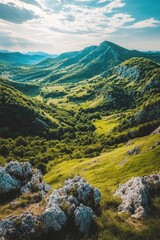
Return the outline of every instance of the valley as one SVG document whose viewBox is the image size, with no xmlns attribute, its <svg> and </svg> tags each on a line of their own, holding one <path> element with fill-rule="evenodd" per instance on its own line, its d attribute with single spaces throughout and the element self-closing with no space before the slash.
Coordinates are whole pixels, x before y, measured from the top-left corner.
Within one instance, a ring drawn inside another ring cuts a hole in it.
<svg viewBox="0 0 160 240">
<path fill-rule="evenodd" d="M 160 218 L 160 185 L 155 191 L 150 204 L 150 211 L 147 216 L 141 219 L 133 219 L 130 213 L 118 213 L 118 207 L 121 202 L 120 198 L 114 195 L 119 186 L 134 177 L 159 174 L 160 168 L 160 140 L 159 136 L 160 116 L 160 58 L 159 53 L 142 52 L 135 50 L 129 50 L 106 40 L 98 46 L 91 46 L 79 51 L 64 53 L 57 56 L 46 56 L 42 61 L 34 62 L 35 58 L 28 60 L 19 60 L 15 65 L 12 53 L 4 62 L 0 54 L 0 166 L 3 168 L 12 161 L 28 162 L 35 168 L 41 170 L 45 182 L 55 189 L 62 187 L 66 179 L 80 176 L 99 190 L 101 194 L 100 208 L 96 218 L 96 231 L 92 231 L 87 235 L 82 234 L 66 229 L 64 234 L 56 235 L 56 239 L 75 240 L 156 240 L 160 238 L 159 232 Z M 24 206 L 20 204 L 13 210 L 7 200 L 0 204 L 3 218 L 20 214 L 33 208 L 35 205 L 26 200 L 26 196 L 29 198 L 31 194 L 26 195 L 17 196 L 18 201 L 24 201 Z M 37 204 L 44 209 L 46 199 L 42 198 Z"/>
</svg>

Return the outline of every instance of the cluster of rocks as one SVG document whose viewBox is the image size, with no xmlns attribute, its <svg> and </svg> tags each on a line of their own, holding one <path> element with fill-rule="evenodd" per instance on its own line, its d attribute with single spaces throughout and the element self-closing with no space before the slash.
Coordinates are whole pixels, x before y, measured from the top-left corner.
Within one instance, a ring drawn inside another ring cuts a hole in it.
<svg viewBox="0 0 160 240">
<path fill-rule="evenodd" d="M 49 231 L 51 229 L 58 231 L 62 229 L 66 224 L 68 219 L 72 220 L 77 228 L 82 234 L 86 234 L 89 232 L 95 217 L 93 209 L 97 207 L 100 201 L 100 191 L 92 186 L 79 176 L 72 179 L 68 179 L 65 183 L 64 187 L 60 189 L 54 190 L 50 196 L 45 210 L 43 216 L 43 221 L 45 230 Z"/>
<path fill-rule="evenodd" d="M 155 191 L 160 188 L 160 174 L 155 174 L 153 175 L 141 177 L 136 177 L 132 178 L 124 184 L 120 186 L 118 190 L 114 193 L 122 198 L 122 202 L 118 208 L 119 212 L 123 212 L 130 213 L 133 218 L 139 219 L 144 217 L 149 213 L 150 209 L 150 205 L 151 197 L 154 192 Z"/>
<path fill-rule="evenodd" d="M 134 155 L 138 154 L 140 151 L 140 150 L 139 146 L 136 146 L 132 149 L 127 151 L 127 155 L 131 156 Z"/>
<path fill-rule="evenodd" d="M 38 192 L 43 196 L 49 191 L 50 187 L 50 186 L 43 181 L 43 176 L 40 170 L 37 169 L 35 170 L 32 169 L 32 165 L 28 162 L 23 162 L 11 161 L 11 162 L 5 165 L 5 167 L 0 167 L 0 195 L 3 196 L 7 194 L 11 194 L 15 192 L 20 193 L 21 193 Z"/>
<path fill-rule="evenodd" d="M 132 67 L 124 66 L 121 65 L 121 66 L 116 67 L 115 70 L 118 75 L 122 78 L 131 78 L 135 80 L 133 81 L 137 81 L 139 79 L 140 75 L 140 73 L 137 67 L 135 66 Z"/>
<path fill-rule="evenodd" d="M 0 221 L 0 239 L 4 240 L 21 239 L 32 239 L 32 237 L 33 237 L 35 233 L 37 237 L 38 235 L 38 226 L 40 225 L 41 219 L 39 216 L 34 216 L 29 212 L 25 212 L 25 213 L 18 216 L 14 216 Z"/>
<path fill-rule="evenodd" d="M 0 221 L 0 239 L 34 239 L 34 236 L 48 236 L 47 234 L 51 233 L 60 232 L 64 230 L 67 226 L 67 224 L 72 224 L 75 229 L 82 234 L 88 234 L 90 231 L 95 219 L 95 211 L 99 204 L 101 196 L 100 195 L 100 191 L 92 186 L 79 176 L 74 177 L 74 178 L 66 180 L 63 188 L 53 190 L 51 194 L 45 198 L 46 204 L 43 210 L 39 213 L 24 212 L 24 213 L 20 215 L 7 218 Z M 37 170 L 33 172 L 32 166 L 28 163 L 24 163 L 12 162 L 1 168 L 0 183 L 0 188 L 1 194 L 15 191 L 19 191 L 21 193 L 27 193 L 31 191 L 39 191 L 43 194 L 47 192 L 50 187 L 46 184 L 43 181 L 41 173 Z"/>
</svg>

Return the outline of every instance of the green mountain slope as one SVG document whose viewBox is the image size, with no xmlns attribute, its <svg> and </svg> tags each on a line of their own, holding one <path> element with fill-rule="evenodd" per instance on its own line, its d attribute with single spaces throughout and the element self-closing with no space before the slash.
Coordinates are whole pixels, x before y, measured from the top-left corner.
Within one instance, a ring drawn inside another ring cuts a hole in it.
<svg viewBox="0 0 160 240">
<path fill-rule="evenodd" d="M 129 216 L 117 213 L 117 209 L 121 201 L 113 195 L 119 185 L 124 183 L 129 179 L 133 177 L 153 174 L 158 172 L 160 168 L 160 161 L 159 155 L 160 147 L 158 144 L 159 138 L 159 134 L 154 134 L 149 136 L 133 140 L 123 147 L 119 147 L 111 151 L 104 153 L 100 156 L 88 159 L 75 159 L 71 161 L 65 161 L 52 167 L 50 172 L 45 176 L 45 180 L 55 188 L 62 186 L 65 179 L 76 175 L 80 175 L 89 181 L 101 191 L 102 195 L 102 212 L 100 216 L 99 225 L 99 230 L 96 236 L 93 236 L 89 239 L 99 239 L 108 240 L 106 239 L 125 240 L 131 239 L 139 240 L 141 239 L 156 240 L 159 235 L 159 228 L 160 220 L 159 216 L 160 206 L 160 198 L 158 194 L 152 200 L 152 208 L 151 213 L 145 220 L 138 221 L 129 217 Z M 138 154 L 128 157 L 127 152 L 137 146 L 141 149 Z"/>
<path fill-rule="evenodd" d="M 93 235 L 83 239 L 90 240 L 110 240 L 156 240 L 160 238 L 159 231 L 160 219 L 159 215 L 160 209 L 160 201 L 159 192 L 151 201 L 151 213 L 143 221 L 134 220 L 128 215 L 117 213 L 120 200 L 113 195 L 119 184 L 122 184 L 132 177 L 147 175 L 158 173 L 160 169 L 160 157 L 159 136 L 160 116 L 160 59 L 158 53 L 144 53 L 137 51 L 131 51 L 109 42 L 104 42 L 99 46 L 92 46 L 81 51 L 62 54 L 54 59 L 47 59 L 34 66 L 11 66 L 4 64 L 0 64 L 0 72 L 11 79 L 5 78 L 0 78 L 0 166 L 12 160 L 23 161 L 28 161 L 41 170 L 45 176 L 45 180 L 55 188 L 60 187 L 66 178 L 80 175 L 100 190 L 102 195 L 101 207 L 97 221 L 98 227 Z M 7 203 L 3 208 L 3 216 L 8 217 L 12 207 Z M 65 239 L 70 240 L 75 238 L 73 230 L 72 239 L 69 234 Z M 23 212 L 23 208 L 17 208 L 14 213 Z M 80 235 L 76 238 L 80 240 Z"/>
<path fill-rule="evenodd" d="M 83 49 L 85 50 L 74 52 L 64 53 L 54 59 L 47 59 L 43 61 L 36 66 L 14 68 L 14 70 L 10 68 L 6 69 L 4 67 L 0 69 L 1 73 L 5 74 L 9 74 L 13 80 L 24 81 L 39 81 L 39 83 L 44 85 L 59 83 L 67 83 L 78 82 L 87 79 L 91 78 L 94 76 L 101 74 L 106 71 L 110 68 L 115 66 L 119 64 L 124 61 L 133 57 L 143 57 L 148 58 L 154 61 L 160 62 L 160 58 L 158 54 L 141 52 L 134 50 L 129 50 L 107 41 L 106 41 L 97 46 L 93 46 Z"/>
<path fill-rule="evenodd" d="M 48 127 L 53 125 L 53 124 L 45 115 L 43 111 L 41 111 L 40 104 L 22 94 L 22 93 L 18 91 L 14 88 L 5 83 L 1 83 L 0 86 L 1 97 L 0 102 L 0 113 L 1 111 L 0 124 L 1 128 L 0 131 L 3 137 L 3 135 L 11 136 L 15 134 L 15 136 L 20 134 L 24 135 L 25 134 L 37 134 L 44 131 Z"/>
</svg>

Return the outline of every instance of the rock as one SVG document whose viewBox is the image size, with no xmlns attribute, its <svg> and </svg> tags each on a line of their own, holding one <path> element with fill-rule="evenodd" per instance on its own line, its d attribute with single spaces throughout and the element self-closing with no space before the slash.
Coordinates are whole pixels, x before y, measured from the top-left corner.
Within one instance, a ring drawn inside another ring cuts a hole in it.
<svg viewBox="0 0 160 240">
<path fill-rule="evenodd" d="M 133 217 L 139 219 L 147 215 L 150 210 L 149 206 L 151 198 L 151 194 L 160 187 L 160 174 L 156 174 L 154 175 L 143 177 L 136 177 L 131 179 L 124 184 L 119 187 L 115 194 L 121 197 L 122 201 L 118 209 L 120 213 L 121 212 L 131 213 Z"/>
<path fill-rule="evenodd" d="M 90 231 L 91 226 L 94 219 L 94 214 L 92 209 L 81 204 L 79 208 L 78 206 L 74 212 L 75 220 L 75 224 L 78 229 L 80 233 L 85 234 L 89 233 Z"/>
<path fill-rule="evenodd" d="M 8 174 L 4 168 L 0 167 L 0 194 L 4 194 L 9 193 L 14 191 L 18 191 L 19 190 L 21 186 L 21 182 L 18 180 L 14 179 Z"/>
<path fill-rule="evenodd" d="M 64 187 L 59 189 L 55 189 L 50 195 L 46 204 L 45 208 L 40 216 L 34 216 L 30 213 L 26 213 L 17 217 L 13 217 L 0 221 L 0 237 L 7 239 L 31 239 L 32 234 L 35 234 L 39 236 L 45 236 L 45 239 L 47 239 L 49 232 L 58 232 L 62 230 L 65 226 L 68 220 L 72 219 L 74 228 L 76 224 L 77 229 L 83 234 L 88 234 L 94 219 L 94 213 L 91 207 L 96 208 L 100 201 L 101 196 L 100 191 L 92 186 L 79 176 L 72 179 L 68 179 L 65 183 Z M 42 175 L 40 171 L 36 170 L 28 182 L 24 186 L 20 186 L 21 188 L 20 193 L 39 192 L 44 195 L 49 189 L 49 185 L 45 184 L 43 181 Z M 16 206 L 16 201 L 12 201 L 10 205 L 12 207 Z M 3 172 L 10 178 L 13 178 L 2 168 Z M 18 171 L 13 175 L 17 176 Z M 13 181 L 17 181 L 14 178 Z"/>
<path fill-rule="evenodd" d="M 140 151 L 140 149 L 137 145 L 136 147 L 132 149 L 127 151 L 127 155 L 131 156 L 129 155 L 135 155 L 139 153 Z"/>
<path fill-rule="evenodd" d="M 160 105 L 158 101 L 157 103 L 153 104 L 149 104 L 145 106 L 146 107 L 140 109 L 134 116 L 134 121 L 136 124 L 137 125 L 141 123 L 147 122 L 159 119 L 160 115 Z"/>
<path fill-rule="evenodd" d="M 7 219 L 0 221 L 0 238 L 8 239 L 25 239 L 30 238 L 34 234 L 39 223 L 38 218 L 33 216 L 31 213 L 27 212 L 17 217 L 11 217 Z"/>
<path fill-rule="evenodd" d="M 160 126 L 156 128 L 151 134 L 159 134 L 160 132 Z"/>
<path fill-rule="evenodd" d="M 101 196 L 99 190 L 93 187 L 82 178 L 80 176 L 76 176 L 76 177 L 72 179 L 68 179 L 65 183 L 64 189 L 65 189 L 67 193 L 73 192 L 71 193 L 76 197 L 79 202 L 84 204 L 85 205 L 95 207 L 99 204 Z"/>
<path fill-rule="evenodd" d="M 155 191 L 160 188 L 160 174 L 153 174 L 149 176 L 145 176 L 144 178 L 147 183 L 151 189 L 153 193 L 153 191 Z"/>
<path fill-rule="evenodd" d="M 43 222 L 44 233 L 45 232 L 55 231 L 59 231 L 66 225 L 67 219 L 67 218 L 65 214 L 58 205 L 54 205 L 53 207 L 53 204 L 51 208 L 47 208 L 44 212 L 42 216 Z"/>
<path fill-rule="evenodd" d="M 40 192 L 40 193 L 42 197 L 49 191 L 50 187 L 50 186 L 43 181 L 43 176 L 40 170 L 33 170 L 30 163 L 26 162 L 20 162 L 20 163 L 16 161 L 15 162 L 11 161 L 13 162 L 8 163 L 4 168 L 0 167 L 0 194 L 10 193 L 11 192 L 15 191 L 22 193 L 36 192 Z"/>
<path fill-rule="evenodd" d="M 149 149 L 153 149 L 158 146 L 160 145 L 160 141 L 158 140 L 155 144 L 150 147 Z"/>
<path fill-rule="evenodd" d="M 6 165 L 5 168 L 6 172 L 10 174 L 13 178 L 18 179 L 22 181 L 24 180 L 28 180 L 32 175 L 32 167 L 30 163 L 28 162 L 24 162 L 12 161 Z"/>
<path fill-rule="evenodd" d="M 49 208 L 55 205 L 55 204 L 59 206 L 60 206 L 65 202 L 66 202 L 68 197 L 67 194 L 62 190 L 64 189 L 58 189 L 54 190 L 50 196 L 47 204 L 47 208 Z"/>
<path fill-rule="evenodd" d="M 92 222 L 94 218 L 94 214 L 92 209 L 90 207 L 92 206 L 94 209 L 99 204 L 101 197 L 100 191 L 93 187 L 82 178 L 80 176 L 76 176 L 76 177 L 66 180 L 63 188 L 57 189 L 52 192 L 49 198 L 47 203 L 45 213 L 44 211 L 43 217 L 45 225 L 45 229 L 48 231 L 52 229 L 58 231 L 62 229 L 66 222 L 68 218 L 74 219 L 76 225 L 78 229 L 81 233 L 85 234 L 89 233 Z"/>
<path fill-rule="evenodd" d="M 31 180 L 25 185 L 21 188 L 20 192 L 23 193 L 36 192 L 40 191 L 42 197 L 49 191 L 51 187 L 43 181 L 43 176 L 40 170 L 36 169 L 38 170 L 35 170 L 35 172 L 32 176 Z"/>
<path fill-rule="evenodd" d="M 121 166 L 125 164 L 126 162 L 125 158 L 124 160 L 123 160 L 117 165 L 120 166 Z"/>
<path fill-rule="evenodd" d="M 129 140 L 126 145 L 127 146 L 129 146 L 133 143 Z"/>
<path fill-rule="evenodd" d="M 94 200 L 94 204 L 96 207 L 99 203 L 101 198 L 101 194 L 99 190 L 96 188 L 94 188 L 94 196 L 93 194 Z"/>
<path fill-rule="evenodd" d="M 140 75 L 140 73 L 137 67 L 135 66 L 132 67 L 124 66 L 121 65 L 121 66 L 116 67 L 115 70 L 118 75 L 122 78 L 130 78 L 134 80 L 135 82 L 139 79 Z"/>
<path fill-rule="evenodd" d="M 64 203 L 73 204 L 76 206 L 77 206 L 81 203 L 82 203 L 87 206 L 90 206 L 95 207 L 99 204 L 101 197 L 100 191 L 97 189 L 93 187 L 82 178 L 79 176 L 76 177 L 72 179 L 71 178 L 65 181 L 65 184 L 63 188 L 57 189 L 53 191 L 49 198 L 47 205 L 47 207 L 51 207 L 55 204 L 61 207 Z"/>
</svg>

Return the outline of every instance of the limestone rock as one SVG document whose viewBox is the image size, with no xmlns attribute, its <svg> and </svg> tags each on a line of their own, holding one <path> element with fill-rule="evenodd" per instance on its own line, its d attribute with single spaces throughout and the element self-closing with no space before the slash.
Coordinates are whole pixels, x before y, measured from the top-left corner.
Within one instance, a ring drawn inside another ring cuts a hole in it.
<svg viewBox="0 0 160 240">
<path fill-rule="evenodd" d="M 119 187 L 115 194 L 121 197 L 122 201 L 118 209 L 121 212 L 131 213 L 133 217 L 138 219 L 143 217 L 147 215 L 150 210 L 150 204 L 151 194 L 160 187 L 160 174 L 156 174 L 152 175 L 143 177 L 138 177 L 132 178 L 124 184 Z"/>
<path fill-rule="evenodd" d="M 43 221 L 43 227 L 45 232 L 56 231 L 60 231 L 65 225 L 67 221 L 67 218 L 65 214 L 58 205 L 54 205 L 53 207 L 53 204 L 51 208 L 47 208 L 44 212 L 42 217 Z"/>
<path fill-rule="evenodd" d="M 43 176 L 40 170 L 37 169 L 33 175 L 32 176 L 31 180 L 25 185 L 21 188 L 20 192 L 22 193 L 35 192 L 40 191 L 40 192 L 42 196 L 43 197 L 50 189 L 50 185 L 46 184 L 43 180 Z"/>
<path fill-rule="evenodd" d="M 18 191 L 20 189 L 21 185 L 20 181 L 12 178 L 6 171 L 4 168 L 0 167 L 0 194 L 4 194 L 9 193 L 14 191 Z"/>
<path fill-rule="evenodd" d="M 87 206 L 93 205 L 92 206 L 92 207 L 96 207 L 99 203 L 101 198 L 101 195 L 99 190 L 93 187 L 82 178 L 80 176 L 76 176 L 76 177 L 71 179 L 71 178 L 65 181 L 65 184 L 63 188 L 57 189 L 53 191 L 49 198 L 47 205 L 47 207 L 51 207 L 55 204 L 61 207 L 64 203 L 73 204 L 76 206 L 80 205 L 80 203 L 82 203 Z"/>
<path fill-rule="evenodd" d="M 10 174 L 13 177 L 22 181 L 24 180 L 28 180 L 32 175 L 32 167 L 30 163 L 28 162 L 24 162 L 12 161 L 6 165 L 5 168 L 6 172 Z"/>
<path fill-rule="evenodd" d="M 31 213 L 27 212 L 19 216 L 11 217 L 7 219 L 3 220 L 0 221 L 0 238 L 8 239 L 25 239 L 29 238 L 30 240 L 30 236 L 32 236 L 35 232 L 39 222 L 38 222 L 36 217 L 33 217 L 33 215 Z"/>
<path fill-rule="evenodd" d="M 76 197 L 79 202 L 84 204 L 85 205 L 89 206 L 92 205 L 92 207 L 96 207 L 99 204 L 101 196 L 99 190 L 93 187 L 82 178 L 80 176 L 76 176 L 76 177 L 72 179 L 68 179 L 65 183 L 64 189 L 69 193 L 70 191 Z"/>
<path fill-rule="evenodd" d="M 74 213 L 75 219 L 75 224 L 78 229 L 80 233 L 85 234 L 89 233 L 94 217 L 94 214 L 92 209 L 81 204 L 80 207 L 77 207 Z"/>
<path fill-rule="evenodd" d="M 63 230 L 63 229 L 67 223 L 67 220 L 72 219 L 73 227 L 76 226 L 80 233 L 84 234 L 88 234 L 91 228 L 94 218 L 94 213 L 91 207 L 95 210 L 99 203 L 101 198 L 100 191 L 92 186 L 79 176 L 72 179 L 71 178 L 66 181 L 64 187 L 59 189 L 55 189 L 50 195 L 46 204 L 46 206 L 40 216 L 34 216 L 30 213 L 26 213 L 22 215 L 10 218 L 0 221 L 0 237 L 11 239 L 28 239 L 35 234 L 39 234 L 47 238 L 48 235 L 51 231 L 54 234 L 59 231 Z M 36 192 L 44 194 L 49 190 L 49 186 L 43 182 L 42 173 L 38 170 L 34 171 L 29 181 L 24 185 L 20 186 L 21 188 L 20 192 L 23 193 Z M 3 172 L 10 178 L 14 181 L 17 181 L 14 179 L 2 168 Z M 16 170 L 16 175 L 14 171 L 14 177 L 17 176 L 20 171 Z M 21 184 L 24 184 L 25 181 L 22 181 Z M 12 202 L 13 206 L 16 202 Z M 17 168 L 18 170 L 18 165 L 16 164 Z"/>
<path fill-rule="evenodd" d="M 127 151 L 127 155 L 135 155 L 139 153 L 140 152 L 140 148 L 137 146 L 132 149 Z"/>
<path fill-rule="evenodd" d="M 122 78 L 131 78 L 135 81 L 137 81 L 139 79 L 140 75 L 140 73 L 137 67 L 135 66 L 131 67 L 125 66 L 119 66 L 115 68 L 116 73 Z"/>
</svg>

